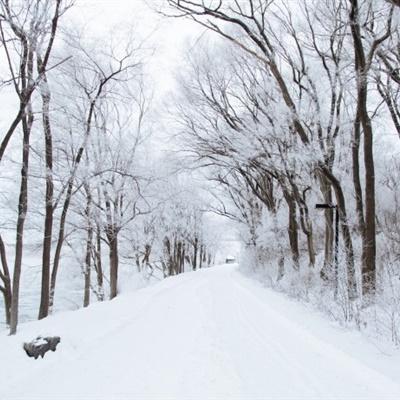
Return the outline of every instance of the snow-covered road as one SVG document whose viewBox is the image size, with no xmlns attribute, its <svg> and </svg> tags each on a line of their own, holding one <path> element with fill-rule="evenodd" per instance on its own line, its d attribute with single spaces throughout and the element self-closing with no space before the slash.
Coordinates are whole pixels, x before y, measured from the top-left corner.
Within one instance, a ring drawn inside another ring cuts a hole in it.
<svg viewBox="0 0 400 400">
<path fill-rule="evenodd" d="M 89 309 L 59 314 L 44 321 L 24 325 L 17 337 L 0 336 L 0 400 L 23 399 L 119 399 L 332 399 L 400 399 L 400 375 L 396 383 L 394 371 L 390 376 L 385 375 L 385 361 L 380 360 L 380 353 L 372 354 L 369 347 L 363 357 L 356 357 L 357 349 L 346 351 L 339 344 L 345 339 L 357 341 L 357 333 L 350 334 L 333 327 L 321 317 L 241 275 L 234 265 L 218 267 L 167 279 L 157 285 L 122 296 L 111 302 L 93 305 Z M 63 339 L 56 353 L 47 354 L 43 360 L 28 359 L 21 350 L 20 343 L 39 334 L 59 334 Z"/>
</svg>

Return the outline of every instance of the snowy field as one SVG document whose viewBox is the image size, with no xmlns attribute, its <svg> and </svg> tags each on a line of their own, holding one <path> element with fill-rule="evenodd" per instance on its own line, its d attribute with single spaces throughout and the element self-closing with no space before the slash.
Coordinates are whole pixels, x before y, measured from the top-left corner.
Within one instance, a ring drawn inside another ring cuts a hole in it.
<svg viewBox="0 0 400 400">
<path fill-rule="evenodd" d="M 370 343 L 359 333 L 340 329 L 322 316 L 242 275 L 235 265 L 224 265 L 213 268 L 169 278 L 153 286 L 122 295 L 110 302 L 95 304 L 86 309 L 60 313 L 44 320 L 22 324 L 17 335 L 9 338 L 4 331 L 0 337 L 1 370 L 0 375 L 0 400 L 25 399 L 108 399 L 352 399 L 400 399 L 400 354 L 387 354 Z M 56 353 L 47 353 L 44 359 L 33 360 L 27 357 L 22 349 L 22 343 L 39 335 L 60 335 L 61 341 Z"/>
</svg>

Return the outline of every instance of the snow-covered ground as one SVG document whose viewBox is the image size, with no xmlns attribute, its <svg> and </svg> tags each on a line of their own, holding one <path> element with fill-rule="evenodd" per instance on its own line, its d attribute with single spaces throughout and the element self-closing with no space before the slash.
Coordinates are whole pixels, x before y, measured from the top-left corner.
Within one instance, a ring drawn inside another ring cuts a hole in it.
<svg viewBox="0 0 400 400">
<path fill-rule="evenodd" d="M 45 320 L 21 325 L 17 337 L 8 337 L 4 331 L 0 336 L 0 400 L 26 399 L 187 399 L 400 399 L 400 353 L 385 354 L 358 333 L 340 329 L 320 315 L 242 275 L 235 265 L 224 265 L 170 278 L 152 286 L 79 311 L 59 313 Z M 61 341 L 56 353 L 47 353 L 44 359 L 33 360 L 27 357 L 22 349 L 23 341 L 32 339 L 39 335 L 60 335 Z"/>
</svg>

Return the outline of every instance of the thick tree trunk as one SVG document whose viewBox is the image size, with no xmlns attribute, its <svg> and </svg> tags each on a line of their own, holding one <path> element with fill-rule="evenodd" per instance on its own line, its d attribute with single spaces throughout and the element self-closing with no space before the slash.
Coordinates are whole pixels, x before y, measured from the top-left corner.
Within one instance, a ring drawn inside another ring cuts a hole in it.
<svg viewBox="0 0 400 400">
<path fill-rule="evenodd" d="M 284 197 L 286 201 L 288 208 L 288 215 L 289 219 L 288 224 L 288 234 L 293 263 L 293 267 L 297 270 L 299 269 L 299 260 L 300 258 L 298 242 L 298 228 L 296 210 L 296 203 L 292 196 L 288 192 L 285 188 L 284 191 Z"/>
<path fill-rule="evenodd" d="M 357 112 L 356 120 L 354 124 L 354 129 L 352 145 L 352 169 L 354 190 L 355 196 L 356 206 L 356 210 L 358 221 L 358 227 L 361 237 L 364 237 L 365 231 L 365 226 L 363 204 L 363 199 L 361 183 L 360 176 L 359 153 L 361 132 L 360 129 L 360 122 L 359 109 Z"/>
<path fill-rule="evenodd" d="M 109 247 L 110 276 L 110 300 L 116 297 L 118 293 L 118 270 L 119 266 L 118 243 L 118 235 L 115 226 L 112 225 L 107 227 L 107 235 Z"/>
<path fill-rule="evenodd" d="M 53 223 L 53 214 L 54 210 L 53 205 L 53 154 L 52 135 L 50 122 L 49 109 L 51 97 L 47 81 L 45 74 L 41 83 L 42 111 L 42 116 L 45 140 L 46 183 L 45 214 L 43 245 L 42 256 L 42 271 L 41 292 L 41 296 L 38 319 L 46 318 L 49 312 L 50 288 L 50 265 Z"/>
<path fill-rule="evenodd" d="M 18 205 L 18 212 L 16 228 L 16 242 L 15 249 L 14 268 L 12 288 L 12 295 L 10 317 L 10 335 L 15 334 L 17 330 L 19 311 L 19 293 L 23 251 L 24 227 L 28 210 L 28 191 L 30 144 L 30 137 L 32 126 L 34 119 L 30 101 L 23 101 L 26 105 L 22 121 L 23 140 L 22 153 L 22 159 L 21 178 Z M 23 91 L 27 89 L 32 80 L 33 68 L 33 49 L 28 48 L 28 43 L 24 39 L 23 44 L 23 54 L 21 70 L 21 79 Z"/>
<path fill-rule="evenodd" d="M 357 103 L 356 126 L 360 121 L 363 130 L 364 138 L 364 146 L 365 192 L 365 223 L 363 231 L 362 270 L 362 291 L 364 296 L 371 297 L 375 294 L 376 286 L 376 231 L 375 220 L 376 216 L 375 209 L 375 177 L 373 147 L 373 136 L 372 123 L 368 113 L 367 103 L 368 93 L 368 74 L 370 67 L 370 61 L 380 43 L 389 38 L 390 30 L 377 41 L 372 44 L 367 58 L 365 54 L 359 19 L 359 9 L 358 0 L 350 0 L 351 7 L 349 15 L 353 40 L 355 59 L 355 67 L 357 82 Z"/>
<path fill-rule="evenodd" d="M 365 237 L 363 247 L 362 262 L 363 260 L 362 268 L 363 296 L 372 296 L 375 294 L 376 286 L 376 249 L 375 200 L 375 176 L 373 150 L 373 135 L 371 127 L 371 122 L 368 116 L 365 114 L 364 139 L 364 151 L 365 179 L 366 183 L 365 188 Z"/>
<path fill-rule="evenodd" d="M 21 176 L 20 191 L 18 205 L 18 213 L 16 231 L 16 241 L 13 279 L 12 288 L 12 296 L 10 316 L 10 333 L 11 335 L 15 334 L 17 330 L 19 311 L 19 298 L 20 282 L 23 252 L 24 226 L 28 210 L 28 176 L 29 166 L 30 144 L 30 136 L 33 119 L 33 115 L 29 106 L 28 105 L 28 110 L 22 121 L 23 127 L 22 167 L 21 172 Z"/>
</svg>

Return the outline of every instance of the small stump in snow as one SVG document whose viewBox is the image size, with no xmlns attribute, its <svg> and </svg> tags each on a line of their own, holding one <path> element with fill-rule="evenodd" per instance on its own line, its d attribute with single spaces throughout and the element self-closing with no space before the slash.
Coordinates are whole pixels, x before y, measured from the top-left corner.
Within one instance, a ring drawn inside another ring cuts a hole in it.
<svg viewBox="0 0 400 400">
<path fill-rule="evenodd" d="M 36 360 L 40 356 L 43 358 L 46 352 L 50 350 L 55 351 L 57 346 L 60 341 L 60 337 L 56 336 L 52 337 L 42 337 L 40 336 L 33 340 L 34 341 L 24 343 L 23 347 L 26 353 L 30 357 L 34 357 Z"/>
</svg>

